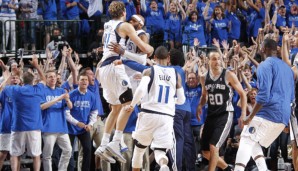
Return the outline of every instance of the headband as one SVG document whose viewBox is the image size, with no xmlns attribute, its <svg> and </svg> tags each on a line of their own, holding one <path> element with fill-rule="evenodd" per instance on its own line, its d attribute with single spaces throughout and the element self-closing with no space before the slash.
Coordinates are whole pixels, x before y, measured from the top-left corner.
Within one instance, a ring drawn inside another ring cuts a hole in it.
<svg viewBox="0 0 298 171">
<path fill-rule="evenodd" d="M 134 15 L 131 17 L 134 17 L 143 27 L 144 25 L 144 23 L 138 15 Z"/>
</svg>

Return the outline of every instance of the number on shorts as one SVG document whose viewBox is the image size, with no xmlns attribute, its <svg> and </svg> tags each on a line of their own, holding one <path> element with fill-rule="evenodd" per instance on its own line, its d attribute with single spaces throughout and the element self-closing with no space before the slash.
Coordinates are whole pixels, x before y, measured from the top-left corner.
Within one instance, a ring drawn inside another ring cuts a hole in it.
<svg viewBox="0 0 298 171">
<path fill-rule="evenodd" d="M 168 99 L 169 95 L 170 86 L 159 85 L 159 92 L 158 99 L 158 103 L 165 103 L 167 104 L 168 103 Z M 164 95 L 163 95 L 163 91 L 165 88 L 165 92 L 166 91 Z M 162 98 L 164 101 L 162 102 Z M 163 97 L 164 96 L 164 99 Z"/>
</svg>

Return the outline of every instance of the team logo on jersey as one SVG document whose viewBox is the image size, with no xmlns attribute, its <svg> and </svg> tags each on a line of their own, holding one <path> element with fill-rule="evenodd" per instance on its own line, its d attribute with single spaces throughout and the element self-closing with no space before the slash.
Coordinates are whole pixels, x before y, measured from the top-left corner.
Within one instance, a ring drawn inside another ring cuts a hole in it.
<svg viewBox="0 0 298 171">
<path fill-rule="evenodd" d="M 254 134 L 256 130 L 254 127 L 249 127 L 248 131 L 250 132 L 248 133 Z"/>
<path fill-rule="evenodd" d="M 126 80 L 122 80 L 122 86 L 127 86 L 128 84 L 128 83 Z"/>
</svg>

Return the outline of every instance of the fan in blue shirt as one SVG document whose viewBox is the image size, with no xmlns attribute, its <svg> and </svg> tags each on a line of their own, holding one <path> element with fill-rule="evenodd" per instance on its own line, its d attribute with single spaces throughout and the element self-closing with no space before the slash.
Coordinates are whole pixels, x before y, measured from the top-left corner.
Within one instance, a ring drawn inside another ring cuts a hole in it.
<svg viewBox="0 0 298 171">
<path fill-rule="evenodd" d="M 11 98 L 7 96 L 6 92 L 4 91 L 2 91 L 0 97 L 1 108 L 0 121 L 0 170 L 2 169 L 3 163 L 6 158 L 7 155 L 10 150 L 10 144 L 11 124 L 11 119 L 12 115 L 13 105 Z M 10 79 L 10 85 L 17 85 L 20 83 L 20 79 L 18 74 L 13 73 L 10 78 L 6 78 L 9 79 Z M 4 63 L 0 60 L 0 61 L 3 65 Z"/>
<path fill-rule="evenodd" d="M 87 73 L 79 73 L 78 88 L 74 90 L 69 93 L 70 99 L 73 104 L 73 108 L 66 111 L 68 124 L 69 135 L 71 142 L 72 146 L 74 146 L 74 140 L 76 136 L 79 140 L 83 149 L 83 153 L 82 170 L 90 170 L 91 154 L 91 142 L 90 131 L 92 127 L 96 120 L 98 113 L 98 108 L 97 108 L 95 95 L 90 91 L 88 91 L 88 87 L 89 83 Z"/>
<path fill-rule="evenodd" d="M 44 94 L 43 99 L 44 103 L 41 104 L 43 123 L 44 126 L 42 130 L 43 134 L 44 147 L 43 148 L 43 164 L 44 170 L 52 170 L 52 158 L 53 150 L 55 143 L 62 149 L 62 153 L 60 159 L 58 167 L 59 170 L 67 170 L 68 163 L 71 156 L 71 152 L 72 150 L 68 134 L 68 130 L 67 125 L 65 114 L 66 106 L 71 109 L 72 108 L 72 104 L 70 100 L 68 95 L 63 88 L 56 87 L 57 77 L 55 70 L 51 70 L 46 72 L 46 83 L 47 85 L 44 90 Z"/>
<path fill-rule="evenodd" d="M 16 169 L 20 167 L 20 157 L 25 151 L 25 147 L 27 147 L 27 153 L 33 156 L 33 165 L 35 170 L 39 170 L 40 165 L 41 143 L 41 137 L 42 121 L 41 112 L 39 104 L 41 104 L 42 100 L 43 93 L 45 81 L 45 77 L 42 72 L 39 66 L 37 57 L 34 55 L 32 59 L 31 64 L 37 70 L 41 80 L 41 82 L 33 86 L 34 76 L 31 72 L 23 72 L 23 80 L 24 86 L 20 86 L 16 85 L 8 86 L 5 89 L 7 96 L 11 98 L 13 103 L 12 125 L 11 128 L 12 133 L 11 136 L 11 147 L 13 147 L 10 152 L 12 164 L 11 167 Z"/>
<path fill-rule="evenodd" d="M 211 32 L 211 40 L 216 39 L 217 41 L 218 39 L 220 43 L 225 40 L 228 41 L 228 33 L 230 29 L 230 22 L 225 17 L 223 9 L 221 6 L 217 6 L 214 8 L 213 17 L 207 25 L 208 30 Z"/>
</svg>

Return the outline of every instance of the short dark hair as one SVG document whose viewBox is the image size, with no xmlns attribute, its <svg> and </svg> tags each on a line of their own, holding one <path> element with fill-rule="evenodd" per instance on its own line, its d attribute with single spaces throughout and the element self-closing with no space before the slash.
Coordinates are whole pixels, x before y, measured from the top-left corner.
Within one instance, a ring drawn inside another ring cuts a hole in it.
<svg viewBox="0 0 298 171">
<path fill-rule="evenodd" d="M 159 46 L 155 51 L 154 55 L 155 55 L 157 59 L 166 59 L 168 56 L 169 55 L 168 50 L 167 48 L 163 46 Z"/>
<path fill-rule="evenodd" d="M 191 11 L 188 16 L 189 21 L 191 21 L 191 18 L 193 14 L 196 14 L 197 16 L 197 21 L 199 17 L 199 16 L 197 11 Z"/>
<path fill-rule="evenodd" d="M 80 76 L 88 76 L 87 73 L 88 69 L 89 70 L 93 71 L 92 70 L 90 67 L 86 67 L 82 69 L 81 69 L 78 75 L 77 80 L 79 80 Z"/>
<path fill-rule="evenodd" d="M 178 65 L 182 67 L 183 67 L 185 62 L 184 57 L 184 55 L 182 51 L 177 49 L 171 49 L 170 52 L 170 61 L 171 65 Z"/>
<path fill-rule="evenodd" d="M 26 84 L 32 85 L 34 80 L 34 75 L 30 72 L 26 71 L 25 73 L 24 71 L 22 78 L 23 76 L 23 83 Z"/>
<path fill-rule="evenodd" d="M 277 51 L 277 47 L 278 45 L 276 41 L 272 39 L 268 38 L 266 38 L 263 43 L 263 47 L 270 50 Z"/>
</svg>

